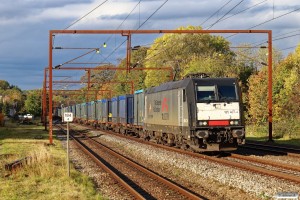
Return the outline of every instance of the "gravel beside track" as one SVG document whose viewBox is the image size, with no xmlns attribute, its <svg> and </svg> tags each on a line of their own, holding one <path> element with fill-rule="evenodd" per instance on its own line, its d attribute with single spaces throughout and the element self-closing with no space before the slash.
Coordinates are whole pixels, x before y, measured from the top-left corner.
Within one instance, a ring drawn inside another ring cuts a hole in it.
<svg viewBox="0 0 300 200">
<path fill-rule="evenodd" d="M 300 185 L 274 178 L 252 173 L 247 171 L 232 168 L 200 159 L 192 158 L 188 156 L 177 153 L 164 150 L 148 145 L 141 144 L 130 140 L 104 134 L 98 138 L 100 141 L 131 158 L 141 164 L 152 169 L 158 173 L 169 178 L 174 181 L 210 199 L 259 199 L 271 197 L 275 195 L 279 192 L 300 192 Z M 71 141 L 71 157 L 72 161 L 78 169 L 92 177 L 98 185 L 100 192 L 110 199 L 128 199 L 122 194 L 118 194 L 118 186 L 100 169 L 81 153 L 77 149 L 75 145 L 73 146 Z M 273 156 L 268 156 L 271 160 Z M 282 162 L 289 162 L 285 160 Z"/>
<path fill-rule="evenodd" d="M 236 169 L 199 159 L 192 158 L 188 156 L 183 155 L 152 147 L 148 145 L 144 145 L 125 139 L 117 138 L 107 135 L 103 135 L 98 139 L 114 144 L 116 149 L 127 152 L 128 156 L 135 157 L 136 160 L 144 164 L 152 165 L 155 170 L 162 169 L 160 173 L 166 173 L 165 171 L 169 171 L 168 173 L 173 174 L 171 177 L 176 176 L 184 181 L 190 181 L 190 189 L 197 191 L 197 190 L 202 189 L 210 191 L 215 191 L 217 194 L 229 199 L 239 199 L 244 198 L 253 199 L 254 197 L 258 198 L 271 197 L 275 195 L 279 192 L 293 191 L 294 192 L 300 192 L 300 185 L 274 178 L 252 173 L 247 171 Z M 198 188 L 192 189 L 193 185 L 199 185 L 204 188 Z M 242 190 L 248 193 L 242 196 Z"/>
<path fill-rule="evenodd" d="M 119 200 L 126 199 L 131 199 L 132 197 L 128 194 L 124 193 L 124 189 L 120 188 L 121 187 L 117 182 L 117 181 L 110 177 L 110 175 L 99 167 L 97 164 L 90 160 L 92 159 L 86 155 L 76 146 L 72 140 L 70 143 L 70 159 L 76 169 L 86 174 L 93 179 L 94 182 L 97 187 L 97 189 L 105 198 L 110 199 L 121 199 Z"/>
</svg>

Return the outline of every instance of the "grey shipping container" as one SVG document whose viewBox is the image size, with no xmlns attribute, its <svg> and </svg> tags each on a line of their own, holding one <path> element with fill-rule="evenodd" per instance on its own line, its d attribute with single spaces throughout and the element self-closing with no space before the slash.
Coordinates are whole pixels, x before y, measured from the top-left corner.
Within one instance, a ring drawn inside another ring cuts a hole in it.
<svg viewBox="0 0 300 200">
<path fill-rule="evenodd" d="M 133 113 L 134 115 L 134 106 L 133 95 L 125 95 L 123 96 L 119 96 L 118 99 L 118 122 L 124 124 L 132 124 L 134 120 Z"/>
<path fill-rule="evenodd" d="M 76 106 L 75 105 L 71 105 L 71 111 L 73 114 L 73 118 L 75 118 L 76 114 Z"/>
<path fill-rule="evenodd" d="M 81 115 L 80 116 L 81 120 L 86 120 L 87 118 L 87 103 L 82 103 L 81 106 Z"/>
<path fill-rule="evenodd" d="M 87 105 L 87 120 L 94 120 L 95 118 L 92 111 L 95 104 L 94 105 L 94 101 L 90 101 L 92 102 L 88 102 Z"/>
<path fill-rule="evenodd" d="M 92 101 L 91 104 L 91 116 L 90 120 L 97 120 L 97 113 L 96 108 L 97 102 L 96 101 Z"/>
<path fill-rule="evenodd" d="M 112 110 L 111 101 L 110 99 L 103 99 L 102 102 L 102 122 L 111 122 L 111 118 L 112 112 L 111 114 Z"/>
<path fill-rule="evenodd" d="M 76 111 L 75 116 L 77 119 L 81 117 L 81 104 L 76 104 L 75 107 L 76 107 Z"/>
<path fill-rule="evenodd" d="M 119 123 L 119 116 L 118 118 L 119 114 L 119 97 L 113 97 L 111 100 L 111 107 L 112 105 L 111 112 L 111 121 L 114 123 Z"/>
<path fill-rule="evenodd" d="M 102 105 L 102 100 L 97 100 L 96 103 L 96 120 L 100 123 L 104 120 L 102 119 L 103 113 L 102 115 L 103 111 L 102 113 L 103 108 L 102 107 L 103 103 Z"/>
</svg>

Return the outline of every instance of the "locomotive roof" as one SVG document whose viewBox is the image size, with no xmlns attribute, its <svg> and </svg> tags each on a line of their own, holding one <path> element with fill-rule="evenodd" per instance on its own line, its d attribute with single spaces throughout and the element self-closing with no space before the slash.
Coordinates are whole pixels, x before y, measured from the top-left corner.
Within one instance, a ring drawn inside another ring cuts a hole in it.
<svg viewBox="0 0 300 200">
<path fill-rule="evenodd" d="M 234 78 L 185 78 L 185 79 L 177 81 L 172 82 L 168 82 L 163 84 L 156 87 L 152 87 L 147 89 L 145 93 L 155 93 L 157 92 L 169 90 L 181 88 L 186 88 L 191 82 L 195 82 L 199 85 L 216 85 L 214 84 L 221 85 L 227 85 L 232 84 L 236 82 L 236 79 Z"/>
</svg>

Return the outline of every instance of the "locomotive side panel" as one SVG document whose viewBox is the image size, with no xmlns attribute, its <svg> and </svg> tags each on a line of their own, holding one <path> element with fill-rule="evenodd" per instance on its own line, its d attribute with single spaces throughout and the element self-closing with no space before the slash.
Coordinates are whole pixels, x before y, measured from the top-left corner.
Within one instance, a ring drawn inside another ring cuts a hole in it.
<svg viewBox="0 0 300 200">
<path fill-rule="evenodd" d="M 188 125 L 188 120 L 187 101 L 183 101 L 184 90 L 180 88 L 181 89 L 176 89 L 163 91 L 155 93 L 145 95 L 145 130 L 152 131 L 157 131 L 163 133 L 170 133 L 174 134 L 187 135 L 189 130 Z"/>
</svg>

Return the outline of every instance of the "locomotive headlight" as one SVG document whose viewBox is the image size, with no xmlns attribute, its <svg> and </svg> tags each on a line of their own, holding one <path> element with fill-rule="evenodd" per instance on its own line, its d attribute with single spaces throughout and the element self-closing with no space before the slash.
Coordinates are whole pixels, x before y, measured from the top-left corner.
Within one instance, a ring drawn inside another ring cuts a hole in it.
<svg viewBox="0 0 300 200">
<path fill-rule="evenodd" d="M 237 120 L 232 120 L 231 122 L 230 120 L 230 125 L 238 125 L 239 123 L 239 121 Z"/>
<path fill-rule="evenodd" d="M 208 124 L 207 121 L 199 121 L 199 126 L 206 126 Z"/>
</svg>

